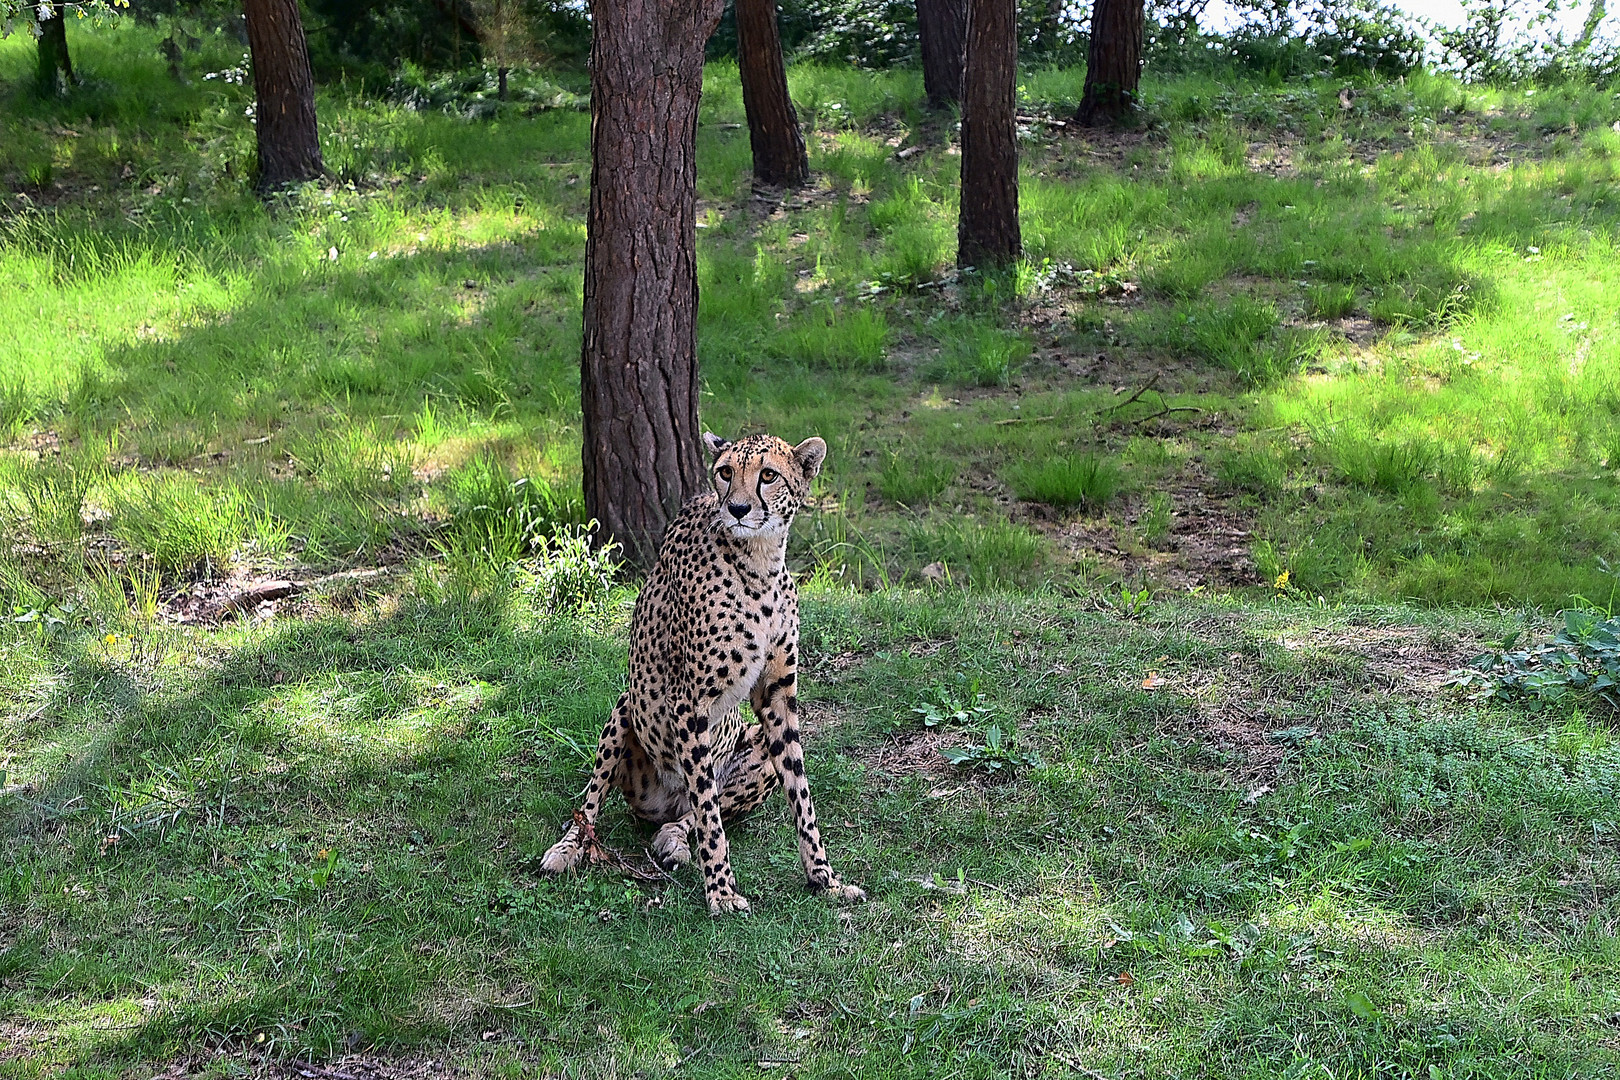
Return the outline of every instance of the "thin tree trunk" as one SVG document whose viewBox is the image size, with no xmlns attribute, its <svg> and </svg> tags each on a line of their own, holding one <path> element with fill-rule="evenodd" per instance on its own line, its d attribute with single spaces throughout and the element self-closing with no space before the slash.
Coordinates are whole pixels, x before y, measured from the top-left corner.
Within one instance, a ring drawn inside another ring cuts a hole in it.
<svg viewBox="0 0 1620 1080">
<path fill-rule="evenodd" d="M 665 528 L 686 500 L 704 489 L 706 474 L 700 450 L 695 322 L 697 303 L 695 205 L 696 135 L 705 45 L 723 13 L 723 0 L 592 0 L 593 38 L 591 55 L 592 171 L 585 255 L 582 352 L 583 484 L 586 512 L 602 525 L 596 542 L 618 541 L 633 565 L 651 567 Z"/>
<path fill-rule="evenodd" d="M 36 8 L 40 35 L 37 42 L 37 86 L 42 93 L 59 94 L 72 86 L 75 80 L 66 38 L 63 6 L 59 2 L 53 5 L 48 16 L 43 5 Z"/>
<path fill-rule="evenodd" d="M 962 123 L 960 204 L 957 261 L 959 266 L 1001 266 L 1016 260 L 1022 248 L 1018 214 L 1018 160 L 1016 136 L 1017 0 L 969 0 L 969 9 Z"/>
<path fill-rule="evenodd" d="M 255 118 L 260 186 L 267 189 L 318 178 L 324 171 L 318 136 L 313 83 L 306 42 L 297 0 L 243 0 L 257 99 Z"/>
<path fill-rule="evenodd" d="M 796 188 L 807 181 L 809 174 L 806 147 L 788 90 L 776 12 L 776 0 L 735 0 L 739 64 L 744 103 L 749 128 L 755 178 L 764 184 Z"/>
<path fill-rule="evenodd" d="M 1144 0 L 1095 0 L 1092 17 L 1087 69 L 1082 100 L 1075 118 L 1081 124 L 1092 125 L 1120 121 L 1133 113 L 1137 103 L 1142 61 L 1144 30 Z"/>
<path fill-rule="evenodd" d="M 967 28 L 967 0 L 916 0 L 925 90 L 930 107 L 941 108 L 957 102 L 961 99 Z"/>
<path fill-rule="evenodd" d="M 509 96 L 508 80 L 509 68 L 501 65 L 497 70 L 498 76 L 498 100 L 504 102 L 508 100 Z"/>
</svg>

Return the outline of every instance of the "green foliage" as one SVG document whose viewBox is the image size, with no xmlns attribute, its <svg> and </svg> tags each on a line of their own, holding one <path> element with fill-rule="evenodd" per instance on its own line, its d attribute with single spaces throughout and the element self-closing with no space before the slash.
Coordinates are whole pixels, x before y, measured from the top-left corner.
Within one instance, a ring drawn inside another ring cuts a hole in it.
<svg viewBox="0 0 1620 1080">
<path fill-rule="evenodd" d="M 1045 503 L 1064 510 L 1080 507 L 1095 513 L 1105 507 L 1125 484 L 1123 475 L 1115 463 L 1103 455 L 1088 453 L 1070 457 L 1061 457 L 1017 467 L 1009 473 L 1010 483 L 1021 500 Z"/>
<path fill-rule="evenodd" d="M 1505 636 L 1498 646 L 1472 659 L 1468 668 L 1452 674 L 1453 684 L 1479 689 L 1481 697 L 1497 697 L 1523 701 L 1531 711 L 1582 703 L 1600 703 L 1611 709 L 1620 709 L 1620 617 L 1570 608 L 1562 613 L 1562 624 L 1547 643 L 1528 648 L 1515 648 L 1521 635 L 1517 632 Z"/>
<path fill-rule="evenodd" d="M 985 728 L 983 742 L 943 748 L 939 753 L 953 765 L 996 775 L 1021 769 L 1042 767 L 1042 763 L 1035 751 L 1018 750 L 998 725 L 993 724 Z"/>
<path fill-rule="evenodd" d="M 615 581 L 622 564 L 618 559 L 619 545 L 610 543 L 594 549 L 590 539 L 595 528 L 589 524 L 583 527 L 557 525 L 552 533 L 530 533 L 531 554 L 519 562 L 518 591 L 538 613 L 551 617 L 580 615 L 602 610 L 612 596 Z"/>
</svg>

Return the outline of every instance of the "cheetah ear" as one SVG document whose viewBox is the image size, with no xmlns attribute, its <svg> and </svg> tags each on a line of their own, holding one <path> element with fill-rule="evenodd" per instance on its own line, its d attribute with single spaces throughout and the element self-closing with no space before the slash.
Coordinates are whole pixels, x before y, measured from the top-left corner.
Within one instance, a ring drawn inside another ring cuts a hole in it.
<svg viewBox="0 0 1620 1080">
<path fill-rule="evenodd" d="M 797 445 L 793 452 L 794 457 L 802 469 L 807 479 L 814 478 L 820 471 L 827 453 L 827 446 L 824 440 L 818 437 L 811 437 Z"/>
<path fill-rule="evenodd" d="M 731 442 L 709 432 L 705 432 L 702 437 L 707 449 L 716 457 L 730 446 Z"/>
</svg>

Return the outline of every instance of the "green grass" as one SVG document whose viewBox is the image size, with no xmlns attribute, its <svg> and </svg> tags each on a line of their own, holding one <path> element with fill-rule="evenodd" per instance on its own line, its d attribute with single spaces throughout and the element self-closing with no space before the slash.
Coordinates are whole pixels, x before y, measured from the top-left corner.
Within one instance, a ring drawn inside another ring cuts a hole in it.
<svg viewBox="0 0 1620 1080">
<path fill-rule="evenodd" d="M 246 87 L 201 76 L 238 62 L 240 45 L 211 37 L 171 81 L 148 29 L 70 29 L 85 88 L 49 104 L 28 93 L 31 46 L 14 35 L 0 51 L 0 606 L 0 1078 L 145 1074 L 222 1049 L 221 1074 L 254 1055 L 323 1059 L 351 1050 L 442 1059 L 477 1075 L 754 1075 L 765 1058 L 798 1075 L 1575 1077 L 1617 1072 L 1613 718 L 1470 703 L 1430 677 L 1575 596 L 1608 597 L 1620 542 L 1613 96 L 1581 87 L 1479 88 L 1430 77 L 1362 86 L 1348 111 L 1331 83 L 1149 76 L 1147 132 L 1107 145 L 1033 126 L 1020 181 L 1027 261 L 1001 275 L 955 275 L 953 125 L 922 110 L 919 74 L 793 65 L 817 182 L 780 206 L 753 200 L 735 67 L 711 67 L 699 133 L 702 420 L 710 430 L 826 436 L 832 453 L 789 552 L 805 586 L 804 677 L 811 779 L 836 864 L 874 898 L 842 916 L 803 893 L 780 799 L 732 832 L 749 920 L 709 921 L 691 874 L 645 889 L 608 872 L 542 881 L 535 864 L 572 808 L 603 718 L 621 689 L 632 588 L 580 544 L 578 353 L 589 118 L 560 93 L 473 121 L 342 86 L 321 89 L 322 145 L 338 180 L 267 210 L 253 195 Z M 174 596 L 224 572 L 306 577 L 349 568 L 266 619 L 176 626 Z M 1213 511 L 1249 535 L 1247 587 L 1196 562 L 1182 516 Z M 990 725 L 1041 763 L 987 783 L 922 746 L 982 747 Z M 1030 110 L 1072 108 L 1079 71 L 1023 72 Z M 971 727 L 927 730 L 913 710 L 982 692 Z M 603 835 L 630 852 L 646 840 L 615 803 Z M 1078 524 L 1019 503 L 1110 507 Z M 522 85 L 582 90 L 578 72 Z"/>
<path fill-rule="evenodd" d="M 689 872 L 667 886 L 639 886 L 607 870 L 544 881 L 534 867 L 571 808 L 600 722 L 623 684 L 625 598 L 586 618 L 547 614 L 525 589 L 462 598 L 423 591 L 364 597 L 341 614 L 212 632 L 106 623 L 84 632 L 34 625 L 7 648 L 39 675 L 8 666 L 0 901 L 6 914 L 0 997 L 9 1046 L 3 1075 L 119 1075 L 202 1050 L 323 1058 L 357 1046 L 378 1054 L 446 1057 L 478 1074 L 563 1070 L 722 1075 L 788 1056 L 799 1074 L 1000 1076 L 1055 1062 L 1118 1076 L 1278 1074 L 1520 1076 L 1602 1075 L 1618 1065 L 1605 1018 L 1620 1007 L 1614 960 L 1613 789 L 1620 761 L 1601 721 L 1470 705 L 1383 681 L 1389 660 L 1420 649 L 1453 656 L 1511 622 L 1388 609 L 1152 604 L 1129 620 L 1053 594 L 812 592 L 805 605 L 805 700 L 820 723 L 810 743 L 810 777 L 836 864 L 873 897 L 842 915 L 803 890 L 781 799 L 732 830 L 734 858 L 753 916 L 714 923 Z M 928 731 L 914 710 L 958 683 L 978 687 L 986 718 L 1042 763 L 990 782 L 938 760 L 897 772 L 898 751 Z M 616 799 L 602 822 L 606 840 L 634 852 L 646 840 Z"/>
<path fill-rule="evenodd" d="M 848 511 L 839 536 L 860 537 L 866 571 L 904 580 L 938 544 L 916 542 L 913 509 L 932 505 L 1004 532 L 1017 469 L 1153 441 L 1153 465 L 1125 461 L 1129 486 L 1240 491 L 1255 550 L 1324 596 L 1560 604 L 1602 588 L 1601 559 L 1620 560 L 1613 379 L 1615 99 L 1581 87 L 1479 88 L 1427 76 L 1363 87 L 1347 111 L 1328 81 L 1277 85 L 1191 75 L 1147 83 L 1157 126 L 1102 160 L 1037 124 L 1020 179 L 1027 261 L 1006 274 L 957 278 L 951 270 L 957 164 L 944 126 L 920 107 L 915 73 L 793 66 L 790 87 L 809 119 L 814 185 L 778 208 L 752 201 L 735 68 L 711 68 L 700 128 L 700 354 L 708 427 L 825 434 L 833 445 L 825 487 Z M 141 27 L 73 28 L 84 89 L 49 103 L 29 93 L 30 46 L 16 36 L 0 44 L 0 320 L 0 436 L 8 442 L 0 514 L 35 545 L 8 553 L 5 580 L 67 596 L 102 549 L 157 561 L 172 580 L 200 567 L 350 566 L 514 547 L 458 509 L 457 477 L 484 461 L 569 505 L 578 489 L 577 354 L 589 120 L 565 90 L 582 87 L 578 74 L 522 75 L 530 99 L 475 122 L 433 107 L 414 112 L 361 86 L 322 89 L 323 145 L 339 183 L 299 193 L 272 215 L 253 197 L 246 86 L 200 76 L 236 64 L 240 46 L 220 36 L 186 57 L 188 83 L 170 81 Z M 1003 580 L 1067 580 L 1077 557 L 1038 527 L 1042 551 L 991 573 Z M 1071 105 L 1076 72 L 1028 71 L 1023 82 L 1035 110 Z M 1261 476 L 1233 463 L 1257 434 L 1289 446 Z M 842 545 L 804 529 L 792 557 L 805 570 Z M 1159 574 L 1163 561 L 1127 554 L 1100 569 L 1123 578 Z M 1116 392 L 1140 390 L 1155 370 L 1159 381 L 1122 410 Z M 896 445 L 925 463 L 903 478 Z M 78 477 L 62 492 L 56 448 Z"/>
<path fill-rule="evenodd" d="M 1100 455 L 1086 454 L 1075 457 L 1054 458 L 1015 469 L 1011 476 L 1011 484 L 1020 499 L 1044 503 L 1065 510 L 1082 507 L 1094 512 L 1103 509 L 1120 490 L 1123 478 L 1117 466 Z"/>
</svg>

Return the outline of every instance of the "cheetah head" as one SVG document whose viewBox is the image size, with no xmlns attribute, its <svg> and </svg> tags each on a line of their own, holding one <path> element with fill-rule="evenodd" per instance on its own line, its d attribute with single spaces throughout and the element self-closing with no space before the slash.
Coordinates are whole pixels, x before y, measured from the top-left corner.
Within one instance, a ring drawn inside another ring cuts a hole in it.
<svg viewBox="0 0 1620 1080">
<path fill-rule="evenodd" d="M 715 459 L 710 475 L 718 498 L 716 527 L 737 537 L 748 539 L 784 538 L 794 515 L 809 493 L 812 479 L 819 473 L 828 449 L 822 438 L 812 437 L 795 446 L 771 435 L 754 435 L 733 442 L 705 432 L 703 439 Z"/>
</svg>

